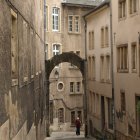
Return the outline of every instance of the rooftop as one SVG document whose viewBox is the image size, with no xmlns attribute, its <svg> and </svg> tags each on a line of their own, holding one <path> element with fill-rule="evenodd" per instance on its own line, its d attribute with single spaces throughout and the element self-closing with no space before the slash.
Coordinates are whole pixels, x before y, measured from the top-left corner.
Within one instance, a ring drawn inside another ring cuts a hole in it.
<svg viewBox="0 0 140 140">
<path fill-rule="evenodd" d="M 97 6 L 103 1 L 101 0 L 62 0 L 62 4 L 66 4 L 77 5 L 92 6 Z"/>
<path fill-rule="evenodd" d="M 104 0 L 104 1 L 100 3 L 97 7 L 93 9 L 88 13 L 83 16 L 85 17 L 91 14 L 101 8 L 106 5 L 109 5 L 110 4 L 110 0 Z"/>
</svg>

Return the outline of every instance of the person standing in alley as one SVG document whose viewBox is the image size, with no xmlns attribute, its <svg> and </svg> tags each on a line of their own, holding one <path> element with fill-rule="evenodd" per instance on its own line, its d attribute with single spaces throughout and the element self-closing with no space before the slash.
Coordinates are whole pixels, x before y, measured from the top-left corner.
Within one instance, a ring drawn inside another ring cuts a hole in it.
<svg viewBox="0 0 140 140">
<path fill-rule="evenodd" d="M 80 131 L 81 123 L 79 118 L 78 116 L 75 122 L 76 130 L 76 135 L 80 135 Z"/>
</svg>

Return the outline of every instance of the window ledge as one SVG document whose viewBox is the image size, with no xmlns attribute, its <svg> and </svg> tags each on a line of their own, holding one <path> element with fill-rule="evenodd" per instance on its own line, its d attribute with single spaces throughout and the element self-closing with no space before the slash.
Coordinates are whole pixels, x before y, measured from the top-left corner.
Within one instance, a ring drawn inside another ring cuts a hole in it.
<svg viewBox="0 0 140 140">
<path fill-rule="evenodd" d="M 76 35 L 80 35 L 80 32 L 68 32 L 68 34 Z"/>
<path fill-rule="evenodd" d="M 138 71 L 136 69 L 132 69 L 132 73 L 136 73 Z"/>
<path fill-rule="evenodd" d="M 31 75 L 31 79 L 35 78 L 34 77 L 34 75 Z"/>
<path fill-rule="evenodd" d="M 132 13 L 131 12 L 130 17 L 132 17 L 138 15 L 138 12 L 137 11 Z"/>
<path fill-rule="evenodd" d="M 72 93 L 71 91 L 70 95 L 81 95 L 84 94 L 80 92 L 78 93 L 79 92 L 75 93 L 74 92 Z"/>
<path fill-rule="evenodd" d="M 119 18 L 119 21 L 124 21 L 126 19 L 126 15 L 125 17 Z"/>
<path fill-rule="evenodd" d="M 26 82 L 28 81 L 28 77 L 24 77 L 23 81 Z"/>
<path fill-rule="evenodd" d="M 18 79 L 12 79 L 12 86 L 14 86 L 18 85 Z"/>
<path fill-rule="evenodd" d="M 111 81 L 112 80 L 108 79 L 107 78 L 106 83 L 111 83 Z"/>
<path fill-rule="evenodd" d="M 128 73 L 130 71 L 127 69 L 118 69 L 118 72 L 121 73 Z"/>
</svg>

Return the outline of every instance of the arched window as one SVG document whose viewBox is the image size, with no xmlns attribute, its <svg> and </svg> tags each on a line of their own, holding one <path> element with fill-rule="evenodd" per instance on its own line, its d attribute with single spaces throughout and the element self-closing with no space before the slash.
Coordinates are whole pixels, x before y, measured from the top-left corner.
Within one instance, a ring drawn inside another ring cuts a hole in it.
<svg viewBox="0 0 140 140">
<path fill-rule="evenodd" d="M 58 111 L 58 122 L 60 123 L 64 123 L 64 109 L 63 108 L 59 108 Z"/>
</svg>

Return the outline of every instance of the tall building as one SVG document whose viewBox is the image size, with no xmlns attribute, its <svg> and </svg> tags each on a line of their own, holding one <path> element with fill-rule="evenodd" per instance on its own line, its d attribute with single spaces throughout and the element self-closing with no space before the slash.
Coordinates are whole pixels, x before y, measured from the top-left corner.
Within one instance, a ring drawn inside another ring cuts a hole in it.
<svg viewBox="0 0 140 140">
<path fill-rule="evenodd" d="M 88 74 L 88 110 L 88 118 L 89 134 L 98 135 L 99 133 L 102 135 L 107 135 L 108 139 L 112 140 L 114 136 L 118 140 L 122 140 L 127 139 L 131 140 L 140 138 L 140 90 L 139 85 L 140 81 L 139 77 L 140 71 L 140 53 L 139 55 L 140 38 L 139 23 L 140 17 L 139 10 L 140 4 L 138 0 L 118 0 L 116 1 L 112 0 L 110 4 L 109 4 L 108 0 L 105 0 L 102 4 L 97 7 L 92 11 L 85 15 L 85 17 L 87 24 L 87 42 Z M 111 64 L 111 46 L 113 49 L 113 67 Z M 113 100 L 113 95 L 115 95 Z M 115 105 L 113 108 L 113 104 Z M 115 116 L 112 115 L 115 114 Z"/>
<path fill-rule="evenodd" d="M 31 140 L 40 139 L 42 140 L 44 136 L 42 135 L 45 128 L 44 117 L 44 95 L 44 59 L 44 34 L 43 21 L 44 17 L 43 6 L 44 5 L 42 0 L 28 0 L 24 1 L 14 0 L 0 0 L 0 10 L 1 8 L 0 17 L 0 78 L 0 140 Z"/>
<path fill-rule="evenodd" d="M 138 0 L 119 0 L 115 1 L 112 1 L 112 7 L 113 13 L 112 11 L 113 18 L 112 23 L 113 21 L 113 35 L 114 41 L 113 45 L 114 51 L 113 49 L 114 55 L 114 72 L 115 82 L 114 80 L 115 86 L 115 99 L 116 121 L 116 132 L 117 138 L 121 137 L 123 139 L 139 139 L 140 137 L 140 114 L 138 110 L 139 110 L 140 102 L 140 90 L 139 86 L 140 82 L 140 48 L 140 33 L 139 35 L 140 29 L 140 24 L 139 26 L 140 20 L 140 4 Z"/>
<path fill-rule="evenodd" d="M 45 5 L 46 9 L 46 26 L 45 24 L 46 32 L 46 45 L 45 49 L 46 55 L 46 59 L 51 59 L 55 55 L 60 54 L 64 52 L 71 52 L 76 54 L 82 58 L 85 58 L 85 35 L 84 20 L 82 16 L 87 12 L 96 7 L 99 3 L 99 1 L 89 1 L 81 0 L 77 1 L 71 0 L 64 0 L 50 1 L 48 0 Z M 83 80 L 82 75 L 77 67 L 72 64 L 66 63 L 62 63 L 55 67 L 50 76 L 50 116 L 51 128 L 54 130 L 73 130 L 73 126 L 75 126 L 75 120 L 78 115 L 83 123 L 84 119 L 83 112 Z M 56 70 L 59 74 L 59 79 L 55 80 L 54 74 L 55 76 Z"/>
<path fill-rule="evenodd" d="M 87 80 L 88 86 L 87 84 L 88 96 L 87 102 L 88 104 L 88 129 L 89 135 L 98 135 L 98 133 L 102 133 L 104 130 L 113 131 L 113 117 L 112 112 L 113 114 L 112 105 L 112 88 L 111 67 L 111 52 L 110 31 L 110 2 L 109 0 L 105 0 L 105 1 L 84 16 L 86 21 L 87 26 L 86 39 L 87 37 L 86 49 L 87 47 L 88 76 Z"/>
</svg>

